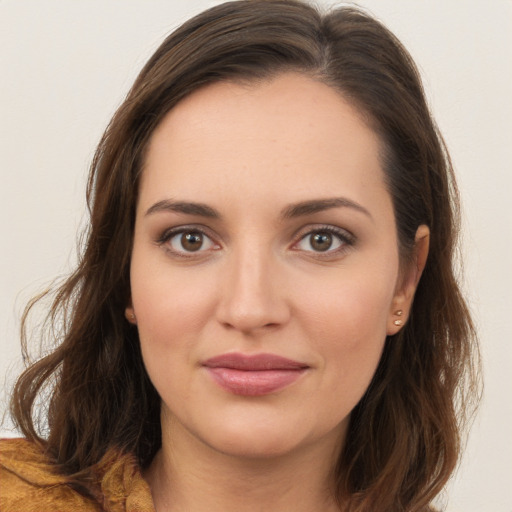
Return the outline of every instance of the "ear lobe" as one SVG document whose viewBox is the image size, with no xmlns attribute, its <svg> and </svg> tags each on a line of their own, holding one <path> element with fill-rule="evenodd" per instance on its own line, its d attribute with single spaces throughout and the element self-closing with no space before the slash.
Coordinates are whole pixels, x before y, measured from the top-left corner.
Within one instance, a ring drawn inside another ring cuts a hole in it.
<svg viewBox="0 0 512 512">
<path fill-rule="evenodd" d="M 407 320 L 418 284 L 426 264 L 429 250 L 430 234 L 430 229 L 426 225 L 422 225 L 417 228 L 411 264 L 407 268 L 393 299 L 388 320 L 387 335 L 394 335 L 400 330 Z"/>
<path fill-rule="evenodd" d="M 129 323 L 135 325 L 137 324 L 137 320 L 134 311 L 133 306 L 129 305 L 131 306 L 126 307 L 125 312 L 125 316 Z"/>
</svg>

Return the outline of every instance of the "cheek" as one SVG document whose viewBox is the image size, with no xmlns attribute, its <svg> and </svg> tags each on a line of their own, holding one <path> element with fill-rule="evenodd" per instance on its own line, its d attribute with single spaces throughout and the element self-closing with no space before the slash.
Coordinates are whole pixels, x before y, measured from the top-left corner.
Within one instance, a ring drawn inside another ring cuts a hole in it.
<svg viewBox="0 0 512 512">
<path fill-rule="evenodd" d="M 340 336 L 357 344 L 367 338 L 373 338 L 375 334 L 385 334 L 388 316 L 394 293 L 396 279 L 395 274 L 388 272 L 381 272 L 377 269 L 373 272 L 354 272 L 344 269 L 337 275 L 329 274 L 323 278 L 316 276 L 312 276 L 307 280 L 294 280 L 299 284 L 295 293 L 295 302 L 298 309 L 297 318 L 303 318 L 305 322 L 317 325 L 325 335 L 324 339 L 331 339 Z"/>
<path fill-rule="evenodd" d="M 380 359 L 385 341 L 388 316 L 393 295 L 395 279 L 387 273 L 357 273 L 357 278 L 351 277 L 331 281 L 321 288 L 315 287 L 316 292 L 308 292 L 304 289 L 300 294 L 302 314 L 296 315 L 303 318 L 302 328 L 309 332 L 309 338 L 316 348 L 321 357 L 329 387 L 334 391 L 342 391 L 342 395 L 347 396 L 356 403 L 369 385 Z"/>
<path fill-rule="evenodd" d="M 183 410 L 183 404 L 194 400 L 194 386 L 191 370 L 197 363 L 199 350 L 205 323 L 211 315 L 212 309 L 211 295 L 196 280 L 183 278 L 179 272 L 167 272 L 165 268 L 160 267 L 157 274 L 146 266 L 138 267 L 135 261 L 132 267 L 132 301 L 136 316 L 143 360 L 150 379 L 164 402 L 173 410 Z"/>
<path fill-rule="evenodd" d="M 136 256 L 132 262 L 131 284 L 132 302 L 137 318 L 137 322 L 143 353 L 156 360 L 163 358 L 171 362 L 175 354 L 197 340 L 197 335 L 204 327 L 213 310 L 213 302 L 211 293 L 205 285 L 209 280 L 201 280 L 197 273 L 194 277 L 160 266 L 154 269 L 146 265 L 139 265 Z"/>
</svg>

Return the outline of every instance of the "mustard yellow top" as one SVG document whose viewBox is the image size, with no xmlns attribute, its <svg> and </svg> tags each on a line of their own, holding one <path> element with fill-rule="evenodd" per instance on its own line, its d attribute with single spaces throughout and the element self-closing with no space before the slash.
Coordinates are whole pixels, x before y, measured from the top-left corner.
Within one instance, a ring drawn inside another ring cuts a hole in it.
<svg viewBox="0 0 512 512">
<path fill-rule="evenodd" d="M 133 455 L 117 455 L 113 452 L 106 455 L 98 465 L 97 476 L 101 490 L 99 502 L 94 502 L 83 496 L 71 487 L 66 476 L 55 474 L 51 463 L 37 446 L 24 439 L 0 439 L 0 512 L 7 512 L 125 512 L 155 512 L 150 490 L 148 485 L 142 477 L 139 467 Z"/>
</svg>

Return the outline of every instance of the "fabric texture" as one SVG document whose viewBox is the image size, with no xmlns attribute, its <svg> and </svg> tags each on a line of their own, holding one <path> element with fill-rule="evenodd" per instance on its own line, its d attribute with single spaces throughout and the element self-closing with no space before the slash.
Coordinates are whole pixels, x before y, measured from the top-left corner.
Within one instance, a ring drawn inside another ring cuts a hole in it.
<svg viewBox="0 0 512 512">
<path fill-rule="evenodd" d="M 155 512 L 150 490 L 148 484 L 143 478 L 134 456 L 113 451 L 108 452 L 95 469 L 98 499 L 94 501 L 82 495 L 70 485 L 67 477 L 55 473 L 54 467 L 38 446 L 24 439 L 0 439 L 0 512 L 65 512 L 69 511 L 84 512 Z"/>
</svg>

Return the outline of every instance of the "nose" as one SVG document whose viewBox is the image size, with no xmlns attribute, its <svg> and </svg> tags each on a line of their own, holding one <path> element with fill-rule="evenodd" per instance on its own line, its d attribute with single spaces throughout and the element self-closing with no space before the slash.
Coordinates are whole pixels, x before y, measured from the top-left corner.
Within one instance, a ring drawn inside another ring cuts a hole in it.
<svg viewBox="0 0 512 512">
<path fill-rule="evenodd" d="M 276 259 L 264 249 L 253 246 L 233 253 L 222 276 L 221 295 L 217 309 L 217 319 L 224 327 L 237 330 L 246 334 L 254 334 L 258 331 L 272 329 L 282 326 L 289 320 L 290 310 L 286 299 L 287 291 L 282 278 L 282 272 Z"/>
</svg>

